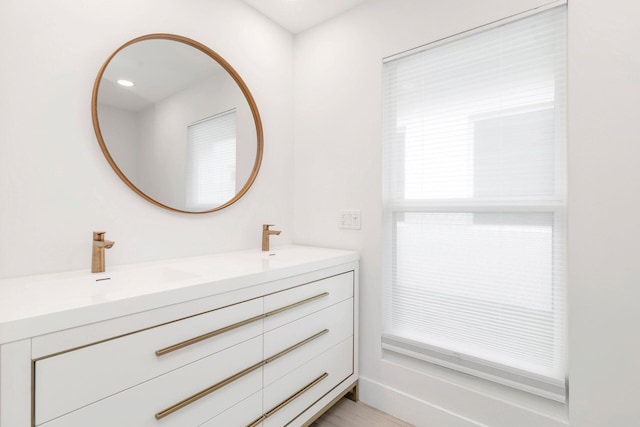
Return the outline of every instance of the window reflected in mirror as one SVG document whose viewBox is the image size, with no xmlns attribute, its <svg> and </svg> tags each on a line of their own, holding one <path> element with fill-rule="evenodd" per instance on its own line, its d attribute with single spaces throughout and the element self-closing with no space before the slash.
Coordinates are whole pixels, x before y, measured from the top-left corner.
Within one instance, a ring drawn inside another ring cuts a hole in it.
<svg viewBox="0 0 640 427">
<path fill-rule="evenodd" d="M 189 210 L 208 210 L 220 205 L 233 197 L 236 193 L 236 110 L 231 110 L 199 121 L 188 126 L 187 131 L 187 196 L 186 205 Z"/>
</svg>

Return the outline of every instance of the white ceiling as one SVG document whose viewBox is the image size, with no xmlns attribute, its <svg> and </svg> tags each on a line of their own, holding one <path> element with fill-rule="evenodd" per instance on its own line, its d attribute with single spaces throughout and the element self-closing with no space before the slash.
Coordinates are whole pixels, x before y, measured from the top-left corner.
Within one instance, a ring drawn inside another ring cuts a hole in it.
<svg viewBox="0 0 640 427">
<path fill-rule="evenodd" d="M 298 33 L 336 16 L 368 0 L 242 0 L 274 21 L 278 24 L 294 34 Z"/>
<path fill-rule="evenodd" d="M 186 44 L 173 41 L 156 39 L 157 40 L 146 40 L 132 44 L 121 50 L 111 60 L 104 72 L 100 84 L 99 101 L 100 105 L 108 105 L 130 111 L 140 111 L 145 109 L 165 98 L 189 87 L 208 78 L 219 75 L 230 79 L 221 66 L 206 54 Z M 134 82 L 134 86 L 130 87 L 119 86 L 116 82 L 120 79 L 124 79 Z"/>
</svg>

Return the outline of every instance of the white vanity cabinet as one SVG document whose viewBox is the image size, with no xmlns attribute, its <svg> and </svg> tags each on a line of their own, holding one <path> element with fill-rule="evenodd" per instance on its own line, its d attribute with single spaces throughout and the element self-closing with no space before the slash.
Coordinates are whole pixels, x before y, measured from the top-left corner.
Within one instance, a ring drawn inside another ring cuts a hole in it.
<svg viewBox="0 0 640 427">
<path fill-rule="evenodd" d="M 178 396 L 192 394 L 208 386 L 207 381 L 219 381 L 261 360 L 262 346 L 262 325 L 257 321 L 237 329 L 160 356 L 156 352 L 189 339 L 262 314 L 261 301 L 257 299 L 127 335 L 59 354 L 48 355 L 34 360 L 35 398 L 35 424 L 41 425 L 99 400 L 118 400 L 112 397 L 123 390 L 128 390 L 120 398 L 125 399 L 124 404 L 144 399 L 145 389 L 150 387 L 151 392 L 158 392 L 163 387 L 155 383 L 167 382 L 172 386 L 173 399 L 179 401 Z M 67 425 L 68 421 L 51 422 L 52 426 Z M 198 372 L 211 372 L 208 378 L 203 378 Z M 160 381 L 154 379 L 168 373 L 167 377 Z M 145 387 L 139 391 L 136 386 L 143 383 Z M 182 382 L 186 383 L 182 391 L 180 386 Z M 212 369 L 222 365 L 225 369 Z"/>
<path fill-rule="evenodd" d="M 62 296 L 64 310 L 36 305 L 37 315 L 24 317 L 24 309 L 10 321 L 0 315 L 0 427 L 159 426 L 307 426 L 326 408 L 357 386 L 357 321 L 358 257 L 354 252 L 294 246 L 281 249 L 268 259 L 263 253 L 250 251 L 171 261 L 157 267 L 186 273 L 171 275 L 187 279 L 148 285 L 127 298 L 115 278 L 127 277 L 126 272 L 113 275 L 114 282 L 100 285 L 102 294 L 92 293 L 89 301 L 74 294 L 75 307 Z M 28 289 L 37 288 L 32 281 L 52 282 L 50 276 L 27 279 L 0 281 L 0 298 L 7 287 L 29 284 Z"/>
</svg>

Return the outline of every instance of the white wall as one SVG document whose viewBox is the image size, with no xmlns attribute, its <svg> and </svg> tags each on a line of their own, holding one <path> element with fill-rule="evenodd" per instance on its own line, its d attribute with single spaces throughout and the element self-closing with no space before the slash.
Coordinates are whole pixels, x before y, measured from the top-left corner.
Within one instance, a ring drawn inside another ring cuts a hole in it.
<svg viewBox="0 0 640 427">
<path fill-rule="evenodd" d="M 570 6 L 569 145 L 569 249 L 570 368 L 572 400 L 571 411 L 572 426 L 640 426 L 640 405 L 637 398 L 640 385 L 640 248 L 640 67 L 640 26 L 637 19 L 640 14 L 640 4 L 633 0 L 618 0 L 610 2 L 595 0 L 576 0 Z"/>
<path fill-rule="evenodd" d="M 297 36 L 295 48 L 295 172 L 294 223 L 296 243 L 355 249 L 361 251 L 361 396 L 364 401 L 422 427 L 490 426 L 495 427 L 632 427 L 640 422 L 640 405 L 636 402 L 640 385 L 640 342 L 637 331 L 640 324 L 640 268 L 638 244 L 640 237 L 640 161 L 639 122 L 640 102 L 640 27 L 636 23 L 640 8 L 636 1 L 569 0 L 570 65 L 569 142 L 569 329 L 570 403 L 568 408 L 440 368 L 407 367 L 408 361 L 383 357 L 380 350 L 381 286 L 381 58 L 544 4 L 547 0 L 441 0 L 372 0 L 340 17 Z M 352 208 L 362 210 L 362 231 L 338 230 L 338 210 Z"/>
<path fill-rule="evenodd" d="M 137 113 L 107 105 L 100 105 L 100 126 L 103 139 L 108 142 L 109 153 L 116 163 L 121 171 L 133 182 L 137 182 L 137 168 L 138 154 L 137 156 L 138 124 Z"/>
<path fill-rule="evenodd" d="M 291 124 L 293 111 L 292 96 L 292 36 L 238 0 L 150 0 L 95 2 L 75 0 L 1 0 L 0 6 L 0 187 L 0 278 L 64 270 L 89 269 L 92 230 L 106 231 L 109 239 L 117 242 L 107 253 L 107 266 L 237 249 L 259 248 L 262 223 L 275 223 L 284 233 L 273 241 L 275 245 L 292 241 L 292 174 L 293 144 Z M 160 209 L 137 196 L 113 172 L 100 151 L 91 123 L 90 103 L 93 84 L 99 69 L 109 55 L 126 41 L 140 35 L 159 32 L 180 34 L 206 44 L 226 59 L 244 79 L 256 100 L 264 124 L 265 154 L 261 170 L 254 185 L 239 202 L 217 213 L 202 215 L 184 215 Z"/>
</svg>

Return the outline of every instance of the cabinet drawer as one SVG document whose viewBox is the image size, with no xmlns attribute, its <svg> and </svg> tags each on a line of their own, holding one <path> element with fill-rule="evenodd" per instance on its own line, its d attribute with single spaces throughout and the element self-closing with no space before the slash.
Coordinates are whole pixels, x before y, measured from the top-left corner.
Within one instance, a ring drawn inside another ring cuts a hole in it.
<svg viewBox="0 0 640 427">
<path fill-rule="evenodd" d="M 276 329 L 267 332 L 264 336 L 265 357 L 269 358 L 309 338 L 316 337 L 285 355 L 265 365 L 264 380 L 265 385 L 270 384 L 290 371 L 307 362 L 340 342 L 353 335 L 353 299 L 350 298 Z"/>
<path fill-rule="evenodd" d="M 200 427 L 244 427 L 248 425 L 262 414 L 262 391 L 254 394 L 212 419 L 199 426 Z"/>
<path fill-rule="evenodd" d="M 265 318 L 265 331 L 271 330 L 346 299 L 353 297 L 353 288 L 354 280 L 353 271 L 342 274 L 285 290 L 265 296 L 264 301 L 265 313 L 272 313 Z M 293 304 L 300 304 L 281 312 L 276 310 Z"/>
<path fill-rule="evenodd" d="M 145 330 L 64 353 L 35 361 L 35 410 L 36 424 L 40 424 L 129 388 L 248 339 L 262 334 L 262 319 L 222 333 L 224 328 L 262 315 L 262 299 L 256 299 Z M 156 351 L 169 348 L 175 344 L 215 331 L 221 333 L 160 356 L 156 355 Z M 222 368 L 221 373 L 227 372 Z"/>
<path fill-rule="evenodd" d="M 171 426 L 175 427 L 198 426 L 210 420 L 235 404 L 260 391 L 262 387 L 262 368 L 260 367 L 243 376 L 188 404 L 158 420 L 155 415 L 173 407 L 188 398 L 219 384 L 252 366 L 261 366 L 263 341 L 260 336 L 247 341 L 151 380 L 58 418 L 42 425 L 48 427 L 112 427 L 116 426 L 131 427 Z"/>
<path fill-rule="evenodd" d="M 267 415 L 263 421 L 263 427 L 280 427 L 285 426 L 351 374 L 353 370 L 353 338 L 348 338 L 280 379 L 265 388 L 264 395 L 264 407 Z M 294 421 L 291 425 L 297 425 Z"/>
</svg>

